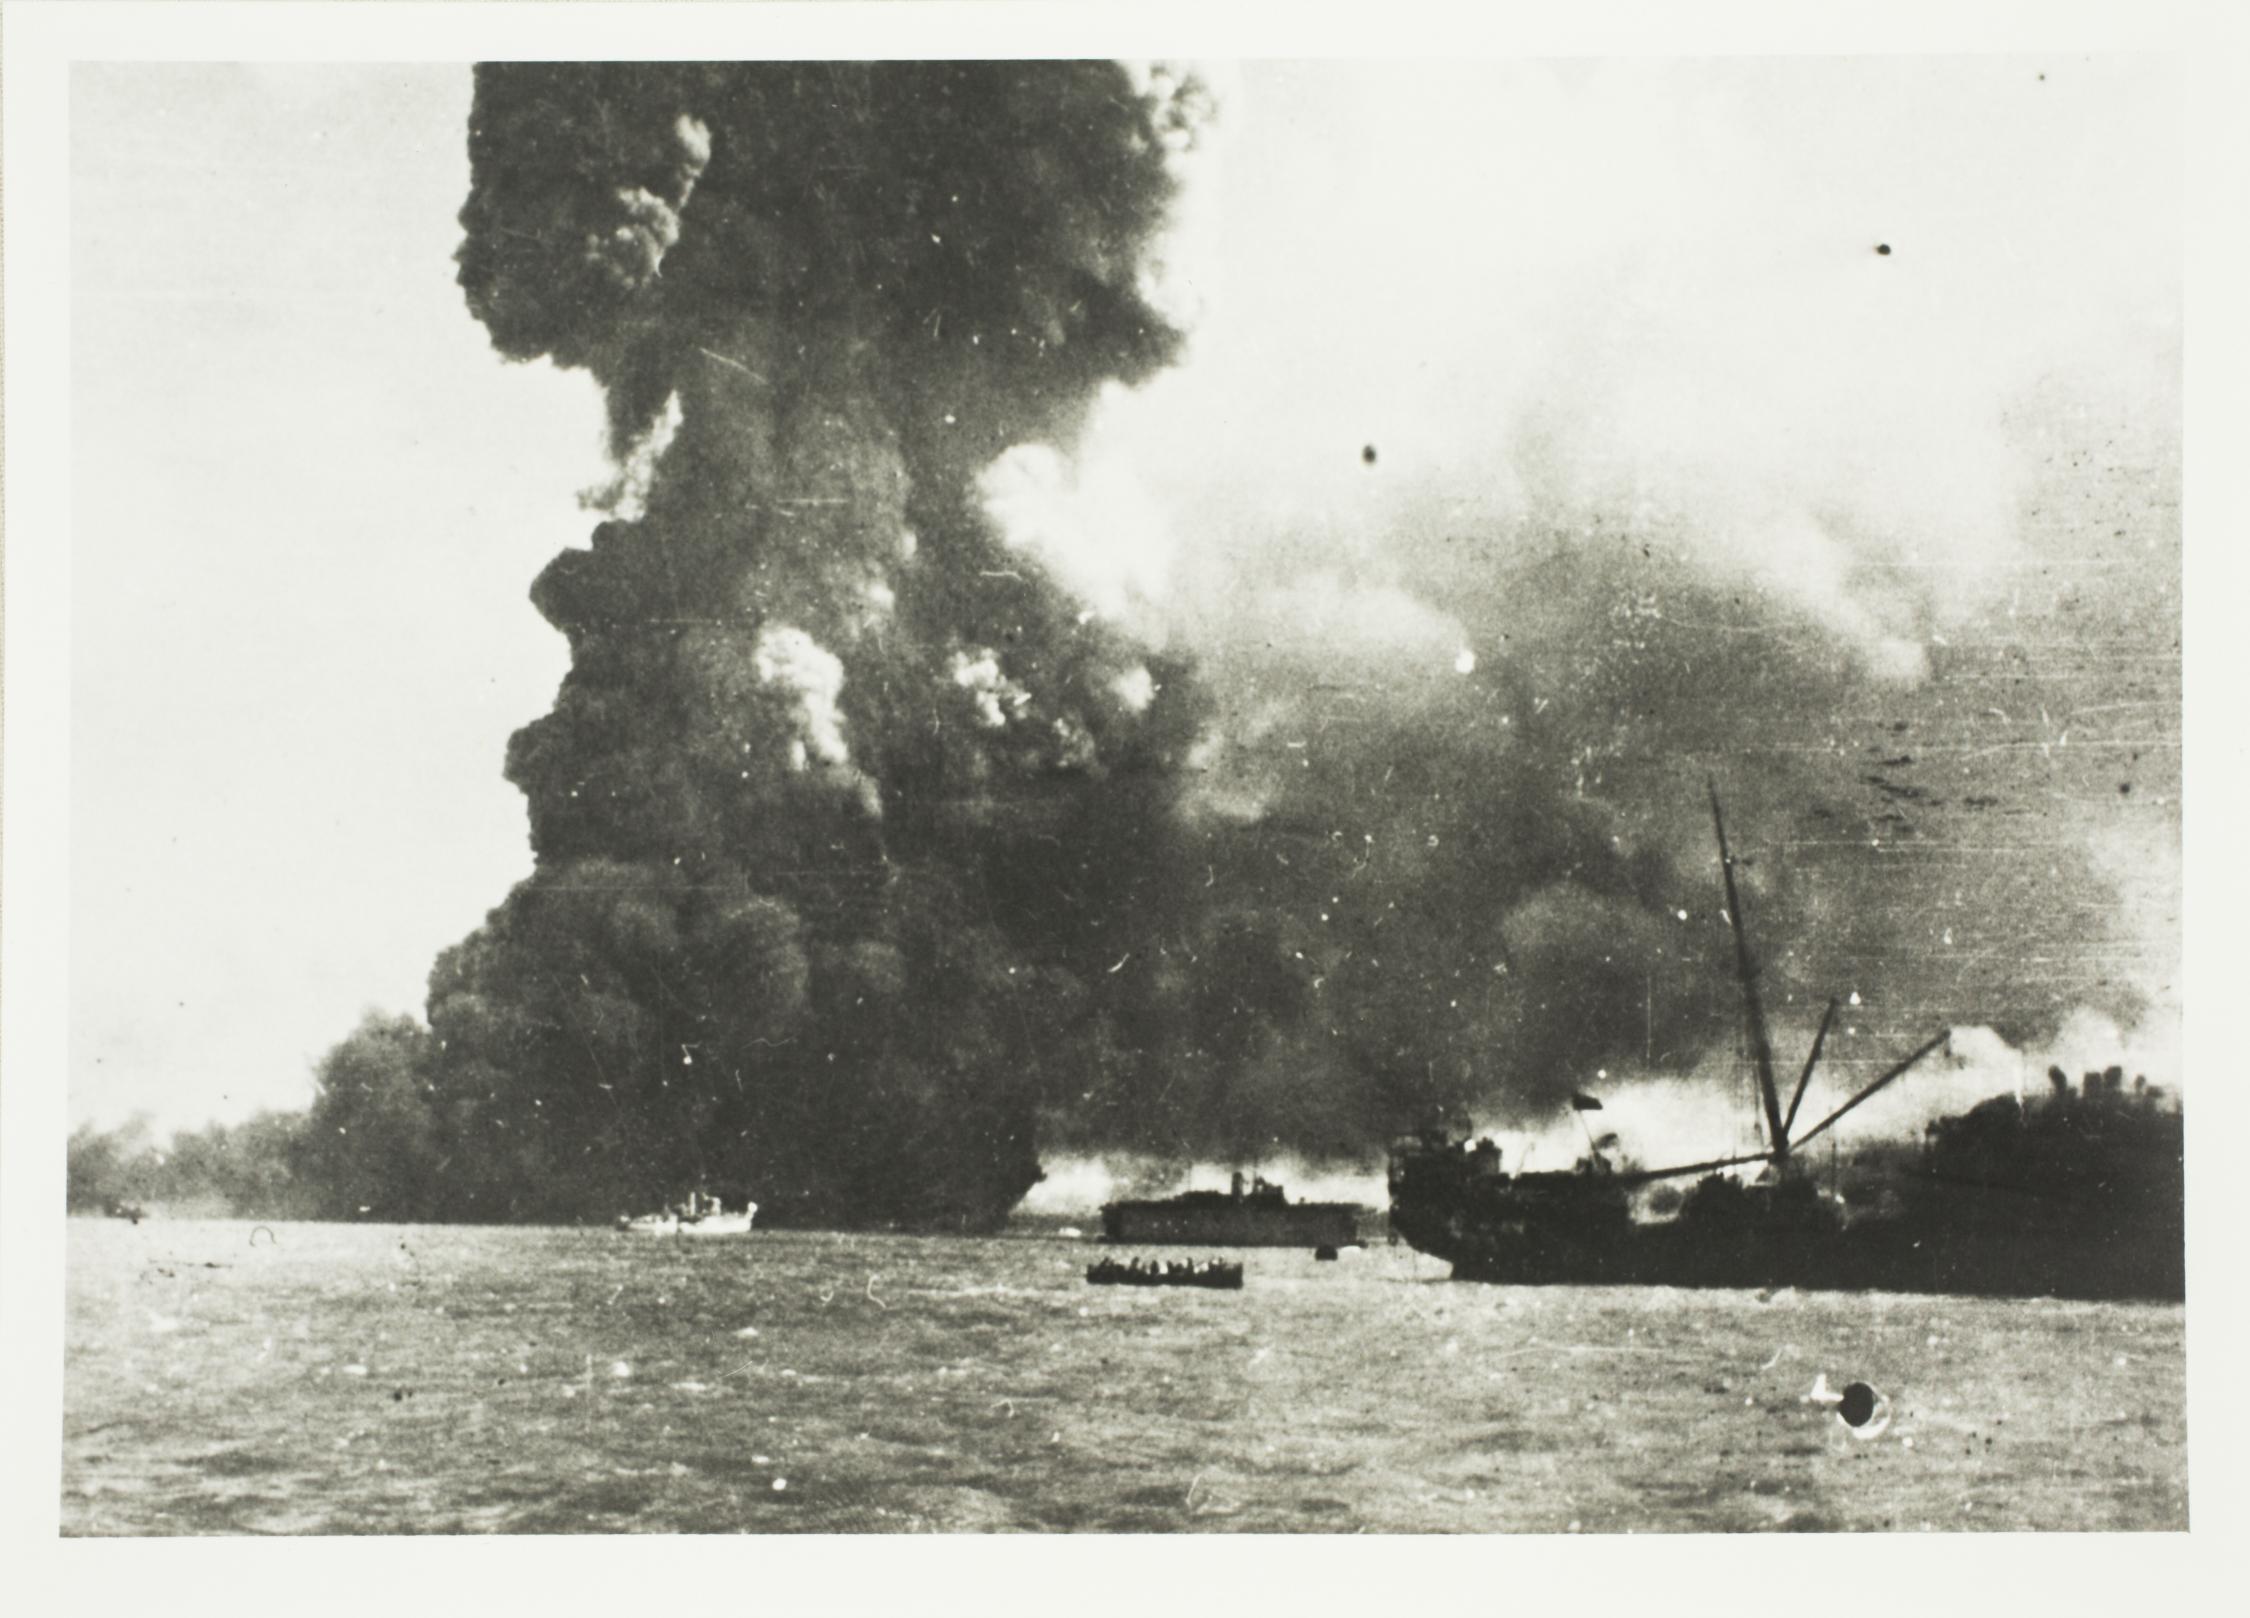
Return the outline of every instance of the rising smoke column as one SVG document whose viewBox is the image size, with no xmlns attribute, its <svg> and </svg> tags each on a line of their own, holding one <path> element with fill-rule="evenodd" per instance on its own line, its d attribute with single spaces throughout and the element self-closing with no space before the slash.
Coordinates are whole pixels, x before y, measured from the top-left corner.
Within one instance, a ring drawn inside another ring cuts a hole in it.
<svg viewBox="0 0 2250 1618">
<path fill-rule="evenodd" d="M 2119 716 L 2178 707 L 2160 651 L 2177 579 L 2091 633 L 2073 612 L 1934 592 L 1912 548 L 1979 523 L 2087 567 L 2136 515 L 2078 510 L 1991 472 L 2014 464 L 1971 433 L 1970 470 L 1919 496 L 1938 431 L 1906 433 L 1897 486 L 1854 481 L 1864 434 L 1838 428 L 1849 455 L 1772 458 L 1759 431 L 1689 433 L 1681 470 L 1647 466 L 1609 407 L 1562 372 L 1507 408 L 1459 409 L 1460 442 L 1337 446 L 1365 499 L 1259 453 L 1253 423 L 1302 438 L 1286 397 L 1187 419 L 1142 469 L 1172 472 L 1175 547 L 1135 545 L 1132 491 L 1074 471 L 1073 447 L 1106 385 L 1152 377 L 1178 346 L 1154 276 L 1156 239 L 1201 107 L 1194 86 L 1092 65 L 500 68 L 480 74 L 461 282 L 503 354 L 585 368 L 603 384 L 620 468 L 613 519 L 542 575 L 534 599 L 573 647 L 556 710 L 517 736 L 508 771 L 529 797 L 537 871 L 432 977 L 433 1182 L 456 1215 L 604 1215 L 700 1184 L 823 1221 L 991 1219 L 1037 1174 L 1035 1144 L 1254 1161 L 1276 1149 L 1354 1156 L 1437 1110 L 1529 1123 L 1616 1079 L 1724 1067 L 1740 1013 L 1702 783 L 1720 777 L 1780 1045 L 1800 1049 L 1826 996 L 1864 987 L 1869 1004 L 1826 1047 L 1832 1077 L 1871 1071 L 1950 1020 L 2035 1039 L 2082 1003 L 2131 1011 L 2110 973 L 2113 894 L 2075 830 L 2103 803 L 2177 800 Z M 1169 604 L 1148 615 L 1115 598 L 1141 555 L 1178 564 Z M 1288 298 L 1309 356 L 1350 320 L 1304 321 Z"/>
<path fill-rule="evenodd" d="M 2031 1049 L 2088 1012 L 2127 1026 L 2176 979 L 2179 671 L 2178 332 L 2168 93 L 2134 69 L 2055 75 L 2044 62 L 1615 65 L 1251 71 L 1227 135 L 1233 186 L 1221 235 L 1236 304 L 1217 299 L 1194 360 L 1105 414 L 1080 461 L 1132 467 L 1174 533 L 1157 627 L 1194 656 L 1216 712 L 1186 807 L 1207 892 L 1241 921 L 1224 947 L 1149 965 L 1158 979 L 1233 957 L 1290 986 L 1234 995 L 1230 1042 L 1249 1053 L 1184 1102 L 1188 1065 L 1161 1104 L 1254 1144 L 1280 1132 L 1301 1150 L 1411 1124 L 1425 1103 L 1512 1125 L 1571 1122 L 1569 1093 L 1693 1073 L 1745 1104 L 1739 1011 L 1704 778 L 1723 795 L 1777 1050 L 1800 1060 L 1829 995 L 1847 1001 L 1806 1104 L 1840 1098 L 1942 1027 L 1984 1025 Z M 1151 1109 L 1121 1094 L 1113 1113 L 1128 1138 Z M 1927 1066 L 1898 1095 L 1936 1094 Z"/>
<path fill-rule="evenodd" d="M 1181 336 L 1156 305 L 1154 245 L 1204 108 L 1196 83 L 1100 63 L 502 66 L 478 69 L 459 280 L 501 354 L 585 369 L 605 387 L 614 450 L 639 464 L 632 504 L 544 570 L 532 599 L 570 642 L 572 663 L 553 710 L 514 737 L 507 772 L 529 800 L 535 872 L 431 974 L 432 1098 L 462 1186 L 449 1213 L 487 1217 L 600 1217 L 699 1187 L 756 1196 L 770 1218 L 938 1224 L 993 1221 L 1037 1178 L 1036 1115 L 1098 1037 L 1090 987 L 1160 871 L 1178 769 L 1201 724 L 1193 679 L 1098 620 L 995 534 L 975 491 L 979 471 L 1018 445 L 1068 447 L 1102 385 L 1141 380 L 1172 359 Z"/>
<path fill-rule="evenodd" d="M 1241 995 L 1243 1061 L 1215 1071 L 1192 1103 L 1208 1138 L 1331 1154 L 1438 1113 L 1516 1127 L 1567 1118 L 1570 1095 L 1688 1074 L 1741 1083 L 1741 1011 L 1704 783 L 1719 782 L 1781 1065 L 1800 1060 L 1827 998 L 1847 1000 L 1807 1104 L 1838 1100 L 1936 1031 L 1981 1024 L 2035 1047 L 2090 1008 L 2124 1024 L 2137 1012 L 2133 917 L 2079 827 L 2148 791 L 2150 820 L 2178 799 L 2160 716 L 2177 714 L 2177 578 L 2160 551 L 2144 576 L 2109 588 L 2098 618 L 2065 585 L 2045 612 L 1999 599 L 1933 625 L 1927 573 L 1865 596 L 1928 657 L 1927 678 L 1906 680 L 1832 614 L 1747 583 L 1687 525 L 1616 502 L 1466 521 L 1442 487 L 1398 492 L 1350 534 L 1277 536 L 1178 594 L 1216 715 L 1184 813 L 1213 886 L 1269 946 L 1207 953 L 1262 971 L 1278 957 L 1292 990 Z M 2161 538 L 2173 491 L 2162 465 L 2129 462 L 2135 482 L 2087 491 L 2054 482 L 2026 494 L 2038 554 L 2066 580 L 2134 522 Z M 1151 1140 L 1121 1104 L 1124 1138 Z"/>
</svg>

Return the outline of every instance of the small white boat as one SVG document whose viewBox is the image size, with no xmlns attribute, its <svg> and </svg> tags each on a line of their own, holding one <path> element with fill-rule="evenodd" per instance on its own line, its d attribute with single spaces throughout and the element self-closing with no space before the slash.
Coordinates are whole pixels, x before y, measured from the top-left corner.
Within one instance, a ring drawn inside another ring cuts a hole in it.
<svg viewBox="0 0 2250 1618">
<path fill-rule="evenodd" d="M 752 1229 L 757 1203 L 746 1201 L 739 1209 L 727 1210 L 718 1198 L 707 1198 L 692 1192 L 684 1205 L 654 1214 L 619 1217 L 616 1228 L 624 1233 L 687 1236 L 747 1235 Z"/>
</svg>

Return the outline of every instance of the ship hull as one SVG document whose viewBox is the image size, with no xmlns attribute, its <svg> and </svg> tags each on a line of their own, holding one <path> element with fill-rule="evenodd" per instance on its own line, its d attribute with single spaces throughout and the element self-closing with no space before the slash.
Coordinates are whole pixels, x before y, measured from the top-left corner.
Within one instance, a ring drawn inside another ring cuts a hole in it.
<svg viewBox="0 0 2250 1618">
<path fill-rule="evenodd" d="M 1358 1243 L 1357 1206 L 1343 1203 L 1296 1203 L 1262 1206 L 1239 1202 L 1214 1207 L 1182 1206 L 1162 1201 L 1112 1203 L 1103 1209 L 1104 1240 L 1114 1244 L 1208 1247 L 1341 1247 Z"/>
<path fill-rule="evenodd" d="M 620 1219 L 617 1229 L 626 1234 L 673 1236 L 684 1238 L 702 1238 L 744 1236 L 751 1232 L 756 1211 L 754 1204 L 749 1211 L 686 1217 L 671 1215 L 651 1215 Z"/>
<path fill-rule="evenodd" d="M 1826 1233 L 1702 1232 L 1658 1225 L 1642 1227 L 1608 1241 L 1527 1240 L 1509 1233 L 1468 1230 L 1409 1243 L 1452 1263 L 1458 1280 L 1521 1285 L 1604 1285 L 1868 1291 L 1966 1295 L 2182 1301 L 2185 1294 L 2184 1246 L 2177 1231 L 2096 1237 L 2049 1232 L 1948 1229 L 1933 1223 L 1877 1220 Z"/>
<path fill-rule="evenodd" d="M 1915 1162 L 1884 1154 L 1853 1193 L 1853 1213 L 1805 1173 L 1769 1174 L 1751 1183 L 1712 1172 L 1678 1198 L 1679 1213 L 1662 1221 L 1634 1217 L 1634 1190 L 1655 1178 L 1598 1171 L 1503 1175 L 1490 1141 L 1470 1147 L 1431 1135 L 1395 1146 L 1391 1166 L 1393 1236 L 1451 1264 L 1460 1279 L 1505 1283 L 1816 1289 L 1964 1295 L 2184 1301 L 2186 1287 L 2181 1115 L 2090 1081 L 2085 1092 L 2028 1104 L 2003 1096 L 1931 1125 Z"/>
<path fill-rule="evenodd" d="M 1129 1267 L 1112 1261 L 1105 1261 L 1086 1270 L 1086 1281 L 1093 1285 L 1190 1288 L 1217 1290 L 1243 1290 L 1244 1272 L 1240 1263 L 1179 1270 Z"/>
</svg>

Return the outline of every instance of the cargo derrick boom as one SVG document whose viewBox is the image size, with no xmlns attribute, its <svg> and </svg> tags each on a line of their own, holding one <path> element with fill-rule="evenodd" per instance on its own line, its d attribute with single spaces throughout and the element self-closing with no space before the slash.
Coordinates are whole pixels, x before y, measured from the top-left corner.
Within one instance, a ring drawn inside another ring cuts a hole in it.
<svg viewBox="0 0 2250 1618">
<path fill-rule="evenodd" d="M 1748 943 L 1734 871 L 1715 783 L 1706 781 L 1720 853 L 1728 919 L 1734 942 L 1737 966 L 1744 998 L 1745 1020 L 1768 1133 L 1769 1155 L 1785 1167 L 1789 1149 L 1788 1135 L 1773 1075 L 1772 1053 L 1757 983 L 1757 966 Z M 1809 1079 L 1810 1063 L 1804 1076 Z"/>
</svg>

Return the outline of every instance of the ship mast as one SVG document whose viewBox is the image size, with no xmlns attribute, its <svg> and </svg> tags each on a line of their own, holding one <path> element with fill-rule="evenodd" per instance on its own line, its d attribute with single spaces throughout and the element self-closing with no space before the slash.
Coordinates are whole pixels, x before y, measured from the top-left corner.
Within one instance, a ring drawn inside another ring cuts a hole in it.
<svg viewBox="0 0 2250 1618">
<path fill-rule="evenodd" d="M 1707 783 L 1724 873 L 1728 920 L 1735 939 L 1737 965 L 1744 996 L 1746 1021 L 1767 1129 L 1767 1149 L 1666 1168 L 1632 1170 L 1616 1175 L 1613 1182 L 1621 1187 L 1719 1171 L 1754 1163 L 1773 1162 L 1784 1174 L 1791 1170 L 1791 1131 L 1840 1006 L 1831 998 L 1784 1114 L 1773 1075 L 1772 1050 L 1758 989 L 1756 963 L 1748 943 L 1715 783 Z M 1950 1032 L 1944 1030 L 1866 1085 L 1796 1139 L 1796 1145 L 1807 1144 L 1947 1042 Z"/>
<path fill-rule="evenodd" d="M 1749 946 L 1715 782 L 1706 781 L 1722 860 L 1728 919 L 1734 940 L 1737 965 L 1743 992 L 1746 1024 L 1765 1118 L 1770 1152 L 1778 1164 L 1786 1166 L 1789 1149 L 1788 1135 L 1773 1074 L 1772 1052 L 1757 984 L 1757 968 Z"/>
</svg>

